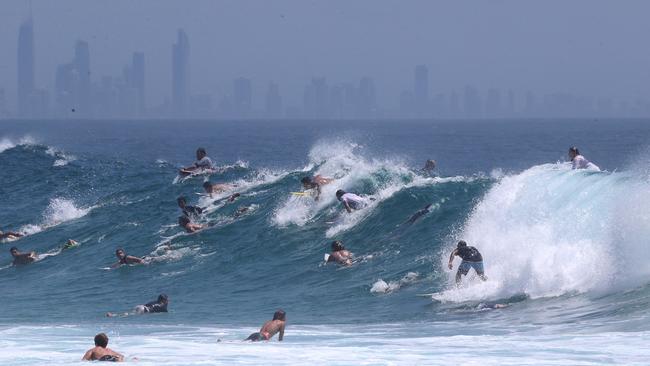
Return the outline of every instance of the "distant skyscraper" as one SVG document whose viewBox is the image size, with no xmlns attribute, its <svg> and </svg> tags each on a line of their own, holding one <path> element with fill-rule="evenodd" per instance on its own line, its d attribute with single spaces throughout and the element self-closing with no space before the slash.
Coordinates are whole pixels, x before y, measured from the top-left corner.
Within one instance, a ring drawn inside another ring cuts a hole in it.
<svg viewBox="0 0 650 366">
<path fill-rule="evenodd" d="M 329 88 L 325 78 L 312 78 L 311 83 L 306 86 L 304 94 L 304 109 L 307 117 L 314 118 L 327 118 L 329 115 L 330 100 L 329 102 L 330 95 Z"/>
<path fill-rule="evenodd" d="M 136 90 L 137 98 L 136 107 L 137 105 L 137 112 L 139 116 L 143 116 L 145 112 L 145 63 L 144 54 L 140 52 L 134 52 L 132 59 L 131 73 L 131 78 L 129 81 L 130 86 Z"/>
<path fill-rule="evenodd" d="M 74 99 L 76 102 L 76 113 L 85 116 L 92 114 L 91 101 L 90 62 L 89 46 L 87 42 L 80 40 L 78 40 L 75 45 L 74 67 L 77 74 L 77 80 L 78 84 L 74 89 Z"/>
<path fill-rule="evenodd" d="M 266 96 L 266 114 L 270 117 L 278 117 L 282 116 L 282 99 L 279 91 L 279 87 L 277 83 L 271 82 L 269 84 Z"/>
<path fill-rule="evenodd" d="M 489 89 L 487 94 L 485 111 L 487 117 L 492 118 L 500 116 L 502 107 L 501 106 L 501 101 L 500 92 L 495 89 Z"/>
<path fill-rule="evenodd" d="M 467 117 L 472 117 L 476 118 L 481 116 L 482 109 L 481 106 L 481 100 L 479 92 L 473 87 L 468 85 L 464 89 L 464 107 L 465 113 Z"/>
<path fill-rule="evenodd" d="M 356 113 L 357 117 L 369 117 L 375 112 L 376 108 L 376 94 L 375 87 L 373 79 L 366 77 L 362 77 L 359 83 L 358 95 L 356 108 Z"/>
<path fill-rule="evenodd" d="M 424 65 L 419 65 L 415 67 L 414 80 L 414 105 L 417 114 L 421 116 L 426 114 L 428 108 L 429 100 L 429 81 L 428 68 Z"/>
<path fill-rule="evenodd" d="M 240 117 L 244 117 L 249 116 L 252 109 L 252 84 L 250 80 L 246 78 L 240 77 L 233 81 L 233 105 L 235 114 Z"/>
<path fill-rule="evenodd" d="M 35 62 L 34 49 L 34 41 L 33 22 L 31 17 L 22 23 L 19 29 L 17 57 L 17 78 L 18 116 L 30 116 L 30 100 L 35 89 L 34 66 Z"/>
<path fill-rule="evenodd" d="M 190 47 L 187 35 L 182 29 L 179 29 L 177 35 L 177 41 L 172 48 L 172 109 L 174 114 L 179 115 L 185 114 L 187 105 L 189 88 L 189 59 Z"/>
</svg>

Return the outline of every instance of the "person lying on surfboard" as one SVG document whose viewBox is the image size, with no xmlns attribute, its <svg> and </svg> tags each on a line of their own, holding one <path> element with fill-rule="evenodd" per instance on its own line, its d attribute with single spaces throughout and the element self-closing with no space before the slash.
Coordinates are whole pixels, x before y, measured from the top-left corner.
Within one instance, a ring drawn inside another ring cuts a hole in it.
<svg viewBox="0 0 650 366">
<path fill-rule="evenodd" d="M 358 195 L 353 193 L 349 193 L 342 190 L 337 190 L 336 193 L 337 200 L 341 202 L 344 206 L 347 212 L 351 214 L 353 210 L 358 210 L 364 208 L 367 204 L 364 198 Z"/>
<path fill-rule="evenodd" d="M 316 189 L 317 194 L 314 198 L 314 200 L 318 201 L 321 193 L 321 186 L 331 183 L 333 179 L 324 177 L 319 175 L 304 177 L 300 180 L 305 190 Z"/>
<path fill-rule="evenodd" d="M 111 266 L 111 268 L 118 268 L 122 266 L 122 265 L 145 264 L 145 262 L 143 258 L 127 255 L 123 249 L 122 248 L 118 248 L 115 253 L 116 257 L 117 257 L 118 261 Z"/>
<path fill-rule="evenodd" d="M 207 181 L 203 183 L 203 187 L 206 193 L 211 197 L 212 197 L 213 193 L 221 193 L 233 188 L 235 186 L 228 184 L 214 184 L 209 181 Z M 232 194 L 231 198 L 234 200 L 232 197 L 236 196 Z M 237 197 L 240 195 L 236 193 Z"/>
<path fill-rule="evenodd" d="M 192 166 L 182 168 L 179 170 L 179 174 L 185 176 L 195 173 L 203 171 L 208 171 L 214 169 L 212 161 L 207 155 L 205 148 L 199 147 L 196 152 L 196 157 L 197 159 Z"/>
<path fill-rule="evenodd" d="M 336 240 L 331 243 L 331 252 L 327 258 L 326 263 L 335 262 L 342 265 L 348 266 L 352 265 L 352 259 L 351 261 L 352 256 L 350 252 L 346 250 L 341 241 Z"/>
<path fill-rule="evenodd" d="M 205 226 L 201 224 L 194 223 L 186 216 L 180 216 L 178 219 L 178 224 L 188 233 L 193 233 L 201 230 L 205 228 Z"/>
<path fill-rule="evenodd" d="M 25 253 L 21 253 L 15 246 L 10 249 L 10 253 L 14 259 L 12 263 L 14 266 L 19 265 L 23 265 L 32 263 L 38 259 L 38 257 L 35 251 Z"/>
<path fill-rule="evenodd" d="M 17 239 L 24 236 L 25 235 L 17 232 L 8 231 L 6 232 L 0 231 L 0 240 L 4 239 L 13 240 Z"/>
<path fill-rule="evenodd" d="M 282 310 L 278 310 L 273 314 L 273 319 L 264 323 L 259 332 L 255 332 L 245 339 L 245 341 L 250 341 L 254 342 L 259 341 L 269 341 L 275 334 L 279 332 L 278 340 L 281 341 L 283 340 L 286 322 L 286 313 Z"/>
<path fill-rule="evenodd" d="M 177 202 L 178 206 L 182 211 L 183 215 L 191 218 L 195 218 L 201 215 L 202 214 L 204 209 L 198 206 L 195 206 L 187 205 L 187 201 L 185 197 L 182 196 L 177 198 Z"/>
</svg>

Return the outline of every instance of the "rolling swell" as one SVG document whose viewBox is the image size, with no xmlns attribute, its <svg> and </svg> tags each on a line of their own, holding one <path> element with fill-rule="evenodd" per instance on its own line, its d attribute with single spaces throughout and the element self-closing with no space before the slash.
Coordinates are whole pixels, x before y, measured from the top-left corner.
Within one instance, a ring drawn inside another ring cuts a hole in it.
<svg viewBox="0 0 650 366">
<path fill-rule="evenodd" d="M 213 198 L 196 195 L 204 178 L 196 177 L 173 184 L 178 166 L 162 161 L 126 161 L 108 157 L 78 154 L 65 165 L 54 164 L 65 152 L 42 145 L 17 145 L 0 152 L 0 161 L 17 173 L 1 178 L 12 210 L 2 212 L 2 222 L 14 228 L 35 225 L 41 227 L 16 243 L 21 248 L 52 252 L 68 238 L 76 238 L 82 245 L 25 268 L 7 268 L 0 271 L 0 277 L 30 286 L 30 292 L 8 289 L 7 311 L 0 319 L 25 319 L 44 313 L 56 321 L 99 320 L 106 311 L 123 310 L 163 291 L 171 295 L 174 312 L 160 322 L 210 321 L 240 323 L 248 322 L 251 315 L 281 307 L 288 308 L 294 321 L 312 323 L 324 319 L 365 322 L 441 319 L 463 316 L 484 301 L 504 301 L 534 307 L 550 303 L 563 306 L 570 317 L 613 317 L 608 301 L 623 301 L 632 309 L 647 299 L 646 280 L 648 273 L 643 247 L 649 225 L 644 213 L 649 195 L 647 183 L 630 174 L 573 172 L 560 165 L 538 165 L 519 173 L 496 178 L 479 175 L 435 178 L 424 177 L 400 160 L 366 156 L 362 145 L 318 143 L 313 146 L 303 167 L 283 169 L 234 164 L 210 178 L 214 182 L 232 182 L 236 187 Z M 452 242 L 461 237 L 482 249 L 490 282 L 456 290 L 450 286 L 452 273 L 443 270 Z M 175 224 L 178 213 L 174 199 L 181 194 L 203 206 L 211 206 L 204 220 L 216 226 L 191 236 L 181 232 Z M 331 240 L 340 239 L 361 261 L 351 268 L 324 267 L 321 262 Z M 325 188 L 319 202 L 287 194 L 298 189 L 304 174 L 321 174 L 338 180 Z M 334 190 L 341 188 L 376 198 L 367 209 L 352 215 L 344 214 L 334 198 Z M 152 257 L 150 266 L 103 270 L 114 261 L 113 251 L 119 246 L 131 254 Z M 433 204 L 431 212 L 412 225 L 405 222 L 413 213 L 428 204 Z M 229 204 L 223 198 L 238 191 L 243 197 Z M 239 207 L 252 207 L 249 213 L 238 217 L 232 216 Z M 434 302 L 414 296 L 424 292 L 434 292 Z M 171 252 L 160 251 L 160 245 L 171 241 Z M 10 259 L 2 252 L 3 263 Z M 58 151 L 58 158 L 47 151 Z"/>
</svg>

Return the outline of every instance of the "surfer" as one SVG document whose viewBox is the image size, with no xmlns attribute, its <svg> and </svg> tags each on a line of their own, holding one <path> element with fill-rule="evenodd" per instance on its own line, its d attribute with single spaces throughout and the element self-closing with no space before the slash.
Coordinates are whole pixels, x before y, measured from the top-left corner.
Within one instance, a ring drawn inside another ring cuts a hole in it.
<svg viewBox="0 0 650 366">
<path fill-rule="evenodd" d="M 205 228 L 205 226 L 201 224 L 194 223 L 186 216 L 180 216 L 178 219 L 178 224 L 183 228 L 184 228 L 187 233 L 192 233 L 196 232 Z"/>
<path fill-rule="evenodd" d="M 118 262 L 117 262 L 110 267 L 112 268 L 117 268 L 123 265 L 144 264 L 144 259 L 126 254 L 124 250 L 122 248 L 118 248 L 115 253 L 117 258 L 118 258 Z"/>
<path fill-rule="evenodd" d="M 12 241 L 24 236 L 25 235 L 17 232 L 7 231 L 6 232 L 0 231 L 0 240 L 6 239 Z"/>
<path fill-rule="evenodd" d="M 254 333 L 244 340 L 256 342 L 254 341 L 270 340 L 275 334 L 279 332 L 279 336 L 278 340 L 282 342 L 284 333 L 286 321 L 286 313 L 282 310 L 277 310 L 274 314 L 273 319 L 264 323 L 259 332 Z"/>
<path fill-rule="evenodd" d="M 151 313 L 155 313 L 168 312 L 167 307 L 169 303 L 169 297 L 165 294 L 160 294 L 156 300 L 145 304 L 136 306 L 134 312 L 139 315 L 144 314 Z M 121 315 L 119 314 L 109 312 L 105 315 L 108 317 L 116 317 Z M 123 316 L 127 316 L 131 314 L 128 313 L 124 313 Z"/>
<path fill-rule="evenodd" d="M 455 279 L 458 286 L 461 282 L 461 276 L 467 275 L 467 274 L 472 267 L 483 281 L 487 281 L 487 278 L 484 273 L 483 260 L 481 253 L 473 246 L 468 246 L 466 242 L 462 240 L 458 242 L 457 247 L 451 254 L 449 259 L 448 268 L 453 270 L 453 261 L 455 256 L 461 257 L 462 261 L 457 271 Z"/>
<path fill-rule="evenodd" d="M 196 206 L 187 205 L 187 202 L 185 197 L 182 196 L 177 198 L 177 202 L 178 206 L 182 211 L 183 215 L 187 216 L 188 217 L 196 217 L 200 216 L 203 212 L 203 208 Z"/>
<path fill-rule="evenodd" d="M 190 175 L 194 173 L 213 169 L 213 164 L 211 159 L 207 155 L 205 148 L 199 147 L 196 152 L 196 157 L 197 159 L 192 166 L 186 167 L 180 169 L 179 174 L 184 175 Z"/>
<path fill-rule="evenodd" d="M 360 196 L 353 193 L 348 193 L 342 190 L 336 190 L 336 196 L 338 201 L 342 202 L 347 212 L 350 213 L 354 210 L 358 210 L 363 208 L 366 204 L 365 200 Z"/>
<path fill-rule="evenodd" d="M 408 224 L 410 225 L 414 223 L 423 216 L 430 212 L 431 212 L 431 210 L 432 204 L 428 204 L 427 206 L 413 214 L 404 224 Z"/>
<path fill-rule="evenodd" d="M 95 346 L 87 351 L 83 356 L 82 360 L 89 361 L 105 361 L 120 362 L 124 361 L 124 357 L 122 354 L 118 353 L 107 347 L 109 339 L 107 335 L 103 333 L 98 333 L 94 338 L 94 342 Z"/>
<path fill-rule="evenodd" d="M 10 247 L 10 252 L 13 258 L 14 258 L 12 264 L 15 265 L 23 265 L 32 263 L 38 259 L 38 257 L 35 251 L 33 251 L 26 253 L 21 253 L 16 247 L 12 247 L 11 249 Z"/>
<path fill-rule="evenodd" d="M 436 167 L 436 161 L 432 159 L 430 159 L 426 161 L 424 166 L 421 170 L 425 173 L 431 175 L 433 175 L 433 172 Z"/>
<path fill-rule="evenodd" d="M 600 171 L 600 168 L 596 165 L 592 163 L 582 156 L 579 151 L 577 147 L 571 147 L 568 153 L 569 159 L 572 163 L 572 169 L 588 169 L 593 170 Z"/>
<path fill-rule="evenodd" d="M 69 239 L 61 248 L 62 250 L 66 250 L 74 248 L 79 246 L 79 243 L 76 241 L 72 239 Z"/>
<path fill-rule="evenodd" d="M 300 180 L 305 190 L 316 189 L 317 194 L 314 198 L 314 200 L 318 201 L 321 193 L 321 186 L 331 183 L 333 179 L 324 177 L 319 175 L 304 177 Z"/>
<path fill-rule="evenodd" d="M 327 262 L 334 262 L 338 263 L 342 265 L 348 266 L 352 265 L 352 259 L 351 261 L 352 256 L 350 252 L 346 250 L 341 241 L 336 240 L 331 243 L 331 252 L 327 259 Z"/>
</svg>

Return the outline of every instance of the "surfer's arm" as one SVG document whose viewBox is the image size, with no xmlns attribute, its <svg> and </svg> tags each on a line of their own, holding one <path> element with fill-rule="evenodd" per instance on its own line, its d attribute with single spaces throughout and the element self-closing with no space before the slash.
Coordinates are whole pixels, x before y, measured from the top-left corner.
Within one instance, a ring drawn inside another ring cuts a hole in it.
<svg viewBox="0 0 650 366">
<path fill-rule="evenodd" d="M 321 187 L 318 183 L 316 186 L 316 192 L 317 192 L 315 197 L 314 198 L 315 201 L 318 201 L 320 197 L 321 193 Z"/>
<path fill-rule="evenodd" d="M 144 263 L 144 260 L 142 258 L 133 256 L 128 256 L 128 259 L 134 261 L 135 263 L 142 264 Z"/>
<path fill-rule="evenodd" d="M 343 204 L 345 208 L 348 213 L 352 213 L 352 210 L 350 206 L 347 201 L 343 201 Z"/>
<path fill-rule="evenodd" d="M 453 268 L 453 262 L 454 258 L 457 254 L 457 249 L 455 249 L 451 254 L 449 259 L 448 268 L 451 269 Z"/>
<path fill-rule="evenodd" d="M 110 267 L 111 269 L 115 269 L 120 267 L 121 266 L 121 262 L 119 261 L 117 262 L 116 262 L 112 265 Z"/>
<path fill-rule="evenodd" d="M 82 358 L 82 361 L 91 361 L 92 351 L 92 349 L 86 352 Z"/>
<path fill-rule="evenodd" d="M 279 330 L 279 335 L 278 340 L 281 341 L 283 340 L 284 333 L 285 327 L 284 323 Z"/>
</svg>

